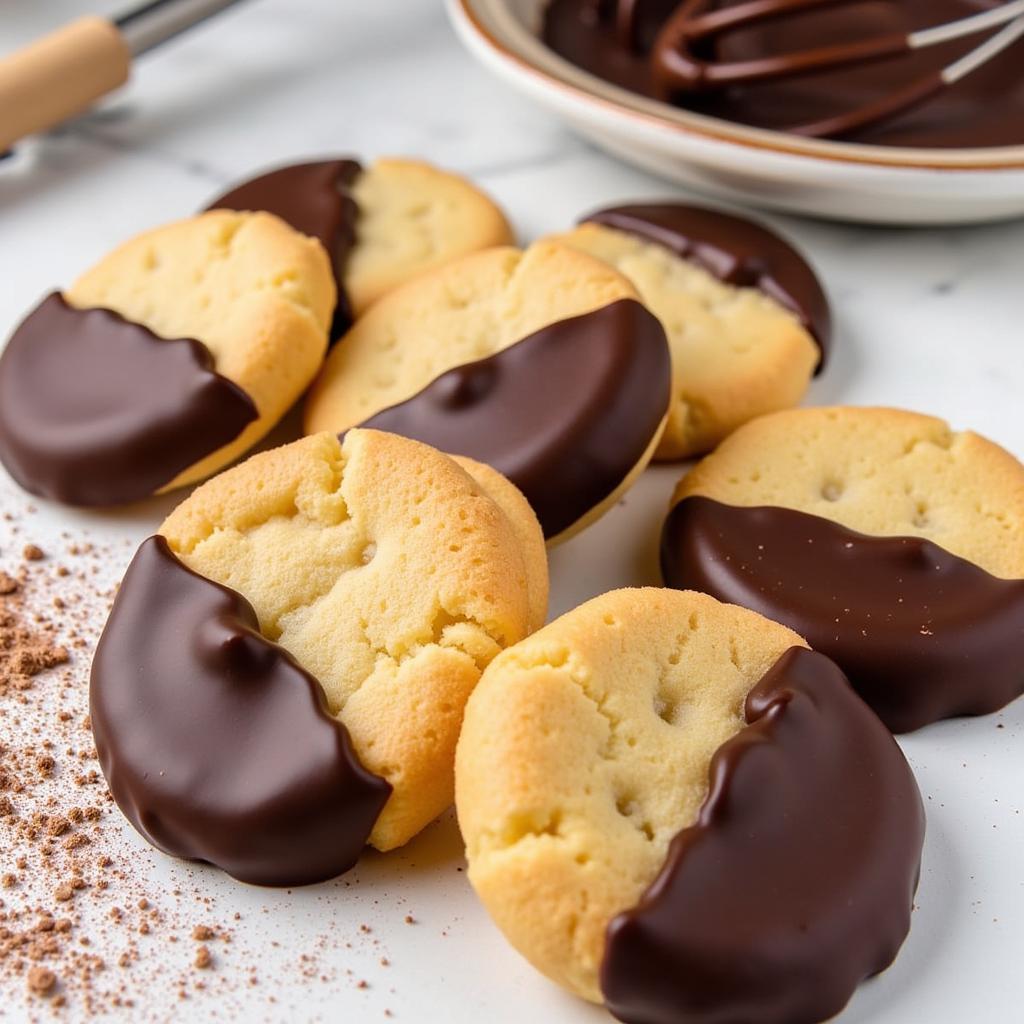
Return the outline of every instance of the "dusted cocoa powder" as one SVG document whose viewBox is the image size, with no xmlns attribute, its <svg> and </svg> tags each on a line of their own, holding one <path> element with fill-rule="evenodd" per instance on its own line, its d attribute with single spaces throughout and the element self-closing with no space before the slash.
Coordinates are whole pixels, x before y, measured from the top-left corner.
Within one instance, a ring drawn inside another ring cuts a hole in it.
<svg viewBox="0 0 1024 1024">
<path fill-rule="evenodd" d="M 251 1019 L 254 991 L 273 1017 L 286 1016 L 288 987 L 305 992 L 311 983 L 360 991 L 364 977 L 346 966 L 363 952 L 362 970 L 390 961 L 379 938 L 349 922 L 346 936 L 335 913 L 360 897 L 351 875 L 316 897 L 320 909 L 316 933 L 299 953 L 290 942 L 267 941 L 263 915 L 268 925 L 288 894 L 274 893 L 249 923 L 232 907 L 230 928 L 217 921 L 215 892 L 224 892 L 213 869 L 188 867 L 151 850 L 133 833 L 112 801 L 99 768 L 88 716 L 88 678 L 92 653 L 134 544 L 104 545 L 63 534 L 62 543 L 41 545 L 25 538 L 34 512 L 0 512 L 0 1018 L 7 1007 L 34 1020 L 85 1020 L 118 1009 L 131 1010 L 131 1019 L 167 1020 L 180 1000 L 203 1001 L 195 1013 L 227 1019 Z M 166 876 L 170 865 L 176 884 L 156 885 L 149 879 Z M 247 929 L 235 943 L 235 928 Z"/>
<path fill-rule="evenodd" d="M 66 1007 L 76 1020 L 134 1003 L 141 949 L 131 937 L 191 929 L 179 906 L 168 913 L 158 910 L 140 890 L 125 854 L 121 824 L 98 769 L 88 716 L 88 671 L 91 652 L 115 591 L 99 568 L 112 554 L 87 543 L 73 543 L 60 555 L 49 556 L 37 543 L 0 544 L 4 565 L 0 572 L 0 1007 L 20 985 L 29 1006 Z M 118 902 L 135 906 L 129 914 L 118 910 Z M 3 523 L 17 522 L 9 513 Z"/>
<path fill-rule="evenodd" d="M 12 691 L 24 691 L 30 687 L 32 678 L 41 672 L 68 662 L 68 650 L 54 639 L 55 627 L 36 616 L 28 616 L 23 607 L 23 585 L 29 576 L 24 567 L 16 577 L 0 571 L 0 697 Z"/>
</svg>

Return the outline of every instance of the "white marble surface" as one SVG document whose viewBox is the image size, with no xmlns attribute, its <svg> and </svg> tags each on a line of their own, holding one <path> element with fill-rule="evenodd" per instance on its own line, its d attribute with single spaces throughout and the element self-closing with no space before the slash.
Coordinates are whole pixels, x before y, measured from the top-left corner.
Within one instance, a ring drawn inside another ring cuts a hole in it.
<svg viewBox="0 0 1024 1024">
<path fill-rule="evenodd" d="M 0 336 L 45 292 L 64 283 L 126 235 L 192 211 L 228 182 L 265 164 L 323 153 L 417 154 L 472 176 L 505 204 L 523 240 L 566 226 L 597 204 L 679 192 L 603 156 L 491 79 L 461 52 L 437 3 L 415 0 L 251 0 L 142 61 L 131 84 L 94 114 L 48 137 L 28 142 L 0 166 Z M 142 954 L 168 970 L 147 983 L 128 1018 L 378 1021 L 386 1010 L 403 1021 L 598 1022 L 608 1017 L 559 993 L 508 949 L 464 885 L 456 828 L 449 818 L 393 857 L 370 856 L 342 882 L 293 893 L 270 893 L 234 885 L 212 870 L 175 863 L 150 851 L 126 828 L 124 840 L 140 875 L 157 887 L 209 891 L 222 914 L 242 909 L 234 955 L 260 963 L 263 984 L 229 991 L 216 983 L 179 1006 L 174 982 L 183 951 L 155 944 Z M 809 403 L 894 404 L 934 412 L 993 437 L 1024 457 L 1024 222 L 974 229 L 901 231 L 843 227 L 771 216 L 815 259 L 834 298 L 838 336 L 833 363 L 808 396 Z M 843 1024 L 950 1024 L 968 1019 L 1003 1024 L 1022 1020 L 1016 992 L 1024 934 L 1023 700 L 1000 715 L 934 726 L 903 741 L 928 802 L 929 834 L 913 932 L 895 968 L 862 988 L 841 1018 Z M 657 582 L 652 557 L 659 516 L 678 469 L 651 470 L 618 510 L 553 556 L 553 614 L 612 586 Z M 169 503 L 165 499 L 110 516 L 71 513 L 40 503 L 33 528 L 44 541 L 65 528 L 122 544 L 106 571 L 117 577 L 133 543 L 152 529 Z M 70 0 L 31 4 L 0 0 L 0 50 L 7 50 L 87 8 Z M 295 955 L 322 935 L 329 931 L 325 980 L 304 978 L 294 967 Z M 7 992 L 0 981 L 0 1019 L 26 1019 L 32 1010 L 20 986 Z M 23 510 L 26 501 L 0 470 L 0 510 Z M 371 925 L 382 946 L 356 942 L 361 922 Z M 0 536 L 0 566 L 8 568 L 14 541 Z M 98 1 L 91 8 L 107 14 L 121 5 Z M 410 911 L 419 924 L 402 925 Z"/>
</svg>

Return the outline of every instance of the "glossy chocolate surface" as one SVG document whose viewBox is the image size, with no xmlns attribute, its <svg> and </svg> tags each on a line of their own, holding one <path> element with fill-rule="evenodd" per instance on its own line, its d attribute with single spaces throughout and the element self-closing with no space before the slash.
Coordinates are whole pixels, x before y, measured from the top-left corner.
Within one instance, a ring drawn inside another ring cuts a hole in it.
<svg viewBox="0 0 1024 1024">
<path fill-rule="evenodd" d="M 631 234 L 646 241 L 662 245 L 680 258 L 694 262 L 718 279 L 733 286 L 756 288 L 793 312 L 818 345 L 821 355 L 816 372 L 822 370 L 828 357 L 832 333 L 831 309 L 824 288 L 811 266 L 793 246 L 770 230 L 754 222 L 718 210 L 677 203 L 627 205 L 603 209 L 583 219 Z"/>
<path fill-rule="evenodd" d="M 778 82 L 738 86 L 715 93 L 675 95 L 672 101 L 696 112 L 740 123 L 779 130 L 831 117 L 883 96 L 949 64 L 986 38 L 982 35 L 885 61 Z M 886 122 L 864 128 L 849 136 L 849 141 L 894 146 L 951 148 L 1024 145 L 1024 46 L 1019 42 L 989 64 L 917 108 Z M 658 30 L 678 4 L 673 0 L 584 0 L 550 0 L 541 34 L 548 46 L 574 64 L 630 91 L 656 97 L 648 56 Z M 947 23 L 998 6 L 998 0 L 865 0 L 859 3 L 789 16 L 722 37 L 706 56 L 733 61 L 756 60 L 766 56 L 793 53 Z M 636 7 L 636 46 L 627 47 L 616 27 L 615 8 L 623 5 Z M 741 0 L 719 0 L 711 9 L 734 6 Z"/>
<path fill-rule="evenodd" d="M 601 976 L 602 991 L 613 1014 L 629 1024 L 806 1024 L 827 1020 L 842 1009 L 861 980 L 889 966 L 908 932 L 924 834 L 924 813 L 916 782 L 893 738 L 850 687 L 836 665 L 820 653 L 792 647 L 749 692 L 744 708 L 747 727 L 717 750 L 710 767 L 710 788 L 696 824 L 673 839 L 665 866 L 636 907 L 616 917 L 609 925 Z"/>
<path fill-rule="evenodd" d="M 331 258 L 337 284 L 338 296 L 331 337 L 337 339 L 352 323 L 352 313 L 344 286 L 344 271 L 350 253 L 355 244 L 358 208 L 348 189 L 362 171 L 359 162 L 349 159 L 337 159 L 292 165 L 273 170 L 240 184 L 209 204 L 208 209 L 228 209 L 244 211 L 265 211 L 275 214 L 301 233 L 319 240 Z"/>
<path fill-rule="evenodd" d="M 259 414 L 251 398 L 233 382 L 213 370 L 214 360 L 206 347 L 194 339 L 162 339 L 145 327 L 104 308 L 77 309 L 53 292 L 20 324 L 0 357 L 0 459 L 15 480 L 28 492 L 74 505 L 99 506 L 131 502 L 149 496 L 200 460 L 235 439 Z"/>
<path fill-rule="evenodd" d="M 926 540 L 915 537 L 879 537 L 862 535 L 821 517 L 778 507 L 736 507 L 693 495 L 676 504 L 663 527 L 660 562 L 667 586 L 702 590 L 726 602 L 742 605 L 787 625 L 839 664 L 856 690 L 894 732 L 907 732 L 947 717 L 992 713 L 1024 693 L 1024 580 L 1002 580 Z"/>
<path fill-rule="evenodd" d="M 514 482 L 529 500 L 548 539 L 558 535 L 611 495 L 645 454 L 669 406 L 670 360 L 664 332 L 658 320 L 635 300 L 620 300 L 597 310 L 550 325 L 490 357 L 449 370 L 407 401 L 384 410 L 360 425 L 417 439 L 448 453 L 468 456 L 493 466 Z"/>
<path fill-rule="evenodd" d="M 100 761 L 114 798 L 132 825 L 152 844 L 173 855 L 211 862 L 242 881 L 275 886 L 306 884 L 331 878 L 353 867 L 392 788 L 359 764 L 344 726 L 329 715 L 321 686 L 283 649 L 260 636 L 256 614 L 244 597 L 191 571 L 176 558 L 163 537 L 154 536 L 142 543 L 123 581 L 93 660 L 90 696 L 91 721 Z"/>
</svg>

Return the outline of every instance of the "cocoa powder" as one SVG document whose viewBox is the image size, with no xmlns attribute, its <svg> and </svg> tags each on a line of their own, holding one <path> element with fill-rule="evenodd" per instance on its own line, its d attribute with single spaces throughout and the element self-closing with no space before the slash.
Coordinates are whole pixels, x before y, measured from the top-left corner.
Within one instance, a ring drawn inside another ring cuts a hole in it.
<svg viewBox="0 0 1024 1024">
<path fill-rule="evenodd" d="M 54 641 L 54 626 L 44 620 L 31 621 L 24 611 L 23 585 L 28 573 L 23 569 L 16 578 L 0 571 L 0 697 L 12 691 L 23 691 L 29 689 L 33 677 L 44 671 L 66 663 L 69 657 L 67 649 Z"/>
<path fill-rule="evenodd" d="M 134 1004 L 132 971 L 140 958 L 139 947 L 125 940 L 126 933 L 147 936 L 164 928 L 191 927 L 175 912 L 164 915 L 139 890 L 131 872 L 118 867 L 123 836 L 118 823 L 111 827 L 112 802 L 98 770 L 88 717 L 88 667 L 92 650 L 115 590 L 99 582 L 99 552 L 91 543 L 71 544 L 59 565 L 35 542 L 22 545 L 19 560 L 0 569 L 0 873 L 0 992 L 20 983 L 29 1003 L 72 1008 L 76 1020 Z M 135 903 L 132 914 L 102 915 L 106 925 L 86 924 L 93 906 L 116 900 Z"/>
<path fill-rule="evenodd" d="M 34 512 L 0 512 L 0 1011 L 25 1009 L 30 1020 L 85 1020 L 121 1008 L 135 1008 L 131 1019 L 170 1019 L 179 1000 L 204 1001 L 197 1013 L 227 1019 L 251 1019 L 253 992 L 279 1017 L 282 988 L 296 983 L 305 991 L 311 983 L 355 989 L 376 984 L 366 967 L 382 970 L 392 962 L 374 928 L 338 920 L 338 909 L 350 905 L 359 884 L 352 875 L 339 882 L 336 901 L 328 888 L 316 897 L 321 909 L 318 934 L 299 952 L 288 943 L 260 940 L 261 924 L 233 911 L 229 926 L 219 921 L 209 869 L 175 866 L 175 883 L 158 886 L 148 881 L 172 864 L 140 842 L 113 804 L 98 765 L 88 717 L 88 679 L 91 656 L 134 544 L 100 544 L 64 533 L 61 543 L 25 543 Z M 258 912 L 271 918 L 286 897 L 277 894 Z M 345 965 L 361 950 L 368 957 L 359 975 Z M 406 910 L 400 897 L 394 911 L 398 923 Z M 67 1016 L 55 1018 L 51 1010 L 63 1008 Z"/>
</svg>

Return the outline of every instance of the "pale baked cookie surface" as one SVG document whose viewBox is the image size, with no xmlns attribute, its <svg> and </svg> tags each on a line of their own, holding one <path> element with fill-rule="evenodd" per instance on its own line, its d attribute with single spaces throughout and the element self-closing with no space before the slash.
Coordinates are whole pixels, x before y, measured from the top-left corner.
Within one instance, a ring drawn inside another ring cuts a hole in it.
<svg viewBox="0 0 1024 1024">
<path fill-rule="evenodd" d="M 478 250 L 513 243 L 512 231 L 498 205 L 465 178 L 418 160 L 386 158 L 373 162 L 354 182 L 350 193 L 357 206 L 356 239 L 343 279 L 355 313 L 359 316 L 378 298 L 416 275 Z"/>
<path fill-rule="evenodd" d="M 342 431 L 360 423 L 416 437 L 450 452 L 468 455 L 495 466 L 521 488 L 537 512 L 547 537 L 563 539 L 608 507 L 648 461 L 662 431 L 668 403 L 668 353 L 660 325 L 637 301 L 633 285 L 607 264 L 563 245 L 541 242 L 524 251 L 505 246 L 478 253 L 424 275 L 388 295 L 360 318 L 331 353 L 306 403 L 306 431 Z M 560 470 L 593 468 L 592 480 L 566 481 L 561 494 L 552 459 Z"/>
<path fill-rule="evenodd" d="M 1024 465 L 1000 446 L 970 431 L 955 432 L 941 419 L 896 409 L 839 407 L 783 411 L 742 426 L 680 481 L 662 533 L 661 560 L 665 582 L 681 589 L 697 588 L 789 624 L 840 665 L 856 689 L 894 731 L 907 732 L 946 717 L 991 713 L 1022 694 L 1024 682 L 1018 667 L 1024 652 Z"/>
<path fill-rule="evenodd" d="M 743 727 L 743 703 L 749 691 L 786 649 L 804 642 L 787 628 L 703 595 L 650 589 L 614 591 L 571 611 L 493 661 L 468 706 L 456 764 L 456 796 L 459 821 L 467 847 L 470 881 L 500 928 L 516 949 L 548 977 L 588 1000 L 602 1001 L 598 978 L 609 920 L 636 904 L 665 861 L 671 839 L 694 821 L 708 790 L 708 767 L 714 751 Z"/>
<path fill-rule="evenodd" d="M 578 607 L 493 660 L 470 699 L 456 755 L 456 807 L 467 850 L 470 882 L 515 949 L 552 980 L 632 1024 L 704 1019 L 749 1020 L 752 1006 L 764 1024 L 825 1020 L 840 1010 L 861 980 L 889 965 L 907 932 L 923 841 L 923 809 L 912 773 L 891 735 L 851 689 L 839 669 L 784 626 L 702 594 L 651 589 L 613 591 Z"/>
<path fill-rule="evenodd" d="M 240 387 L 256 405 L 259 415 L 236 439 L 185 470 L 162 489 L 167 490 L 199 480 L 232 461 L 265 435 L 304 391 L 323 360 L 335 291 L 330 265 L 320 246 L 270 214 L 218 211 L 169 224 L 144 233 L 118 247 L 78 279 L 65 295 L 76 308 L 105 307 L 167 339 L 190 338 L 200 341 L 213 356 L 213 369 Z"/>
<path fill-rule="evenodd" d="M 336 159 L 289 165 L 268 171 L 240 184 L 209 204 L 211 209 L 262 209 L 277 214 L 301 231 L 319 239 L 334 264 L 338 286 L 340 314 L 336 321 L 343 330 L 350 320 L 362 314 L 379 297 L 418 274 L 476 250 L 512 243 L 512 232 L 502 212 L 492 200 L 463 177 L 418 160 L 385 157 L 364 168 L 356 160 Z"/>
<path fill-rule="evenodd" d="M 384 851 L 404 843 L 451 803 L 453 757 L 465 702 L 487 664 L 503 648 L 523 638 L 546 601 L 546 582 L 535 564 L 529 569 L 519 542 L 526 522 L 514 525 L 483 487 L 448 457 L 415 442 L 374 431 L 350 431 L 342 444 L 331 434 L 318 434 L 255 457 L 206 483 L 171 514 L 160 529 L 174 555 L 190 569 L 241 594 L 254 607 L 263 636 L 280 645 L 324 687 L 329 711 L 346 726 L 360 764 L 394 788 L 370 835 L 371 844 Z"/>
<path fill-rule="evenodd" d="M 995 443 L 971 431 L 956 432 L 942 419 L 900 409 L 860 407 L 831 407 L 785 411 L 756 420 L 737 431 L 681 479 L 674 501 L 698 494 L 737 506 L 775 505 L 826 518 L 858 532 L 875 536 L 921 536 L 1001 578 L 1024 578 L 1024 464 Z"/>
<path fill-rule="evenodd" d="M 534 632 L 543 626 L 547 618 L 549 589 L 549 571 L 546 546 L 541 528 L 535 513 L 519 489 L 491 466 L 456 454 L 452 459 L 469 474 L 483 491 L 502 509 L 516 534 L 526 569 L 530 611 L 528 632 Z"/>
<path fill-rule="evenodd" d="M 672 400 L 666 429 L 654 458 L 678 459 L 707 452 L 738 426 L 759 415 L 796 405 L 805 393 L 821 354 L 814 340 L 790 310 L 757 288 L 736 286 L 719 280 L 693 261 L 683 259 L 664 246 L 603 224 L 585 223 L 554 239 L 608 262 L 632 281 L 644 302 L 664 326 L 673 358 Z"/>
</svg>

